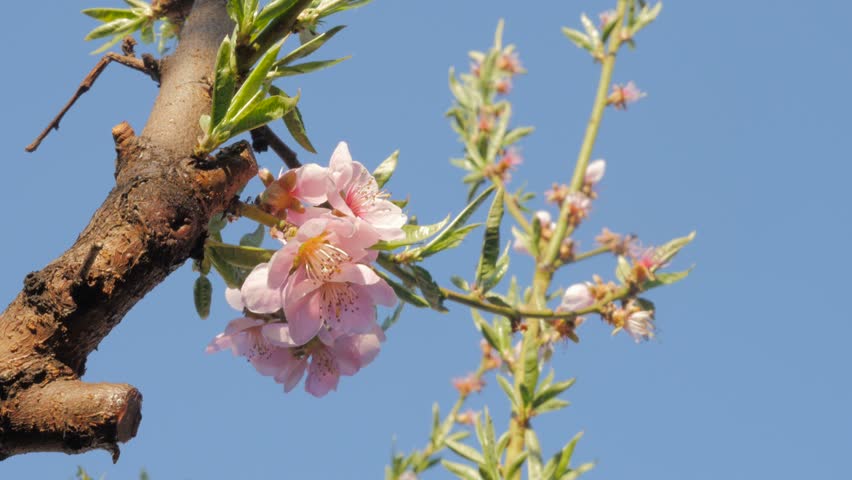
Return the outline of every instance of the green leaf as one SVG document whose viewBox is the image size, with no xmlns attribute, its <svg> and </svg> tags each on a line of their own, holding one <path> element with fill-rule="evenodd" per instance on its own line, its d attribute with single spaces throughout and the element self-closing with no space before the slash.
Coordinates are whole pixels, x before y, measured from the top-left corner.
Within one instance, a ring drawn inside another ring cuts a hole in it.
<svg viewBox="0 0 852 480">
<path fill-rule="evenodd" d="M 99 26 L 89 32 L 84 38 L 86 40 L 92 40 L 109 36 L 113 36 L 131 33 L 142 26 L 145 20 L 144 18 L 134 17 L 129 18 L 119 18 Z M 116 43 L 120 40 L 120 38 L 111 40 L 110 45 Z"/>
<path fill-rule="evenodd" d="M 519 471 L 523 464 L 526 460 L 530 452 L 524 451 L 514 459 L 512 463 L 508 465 L 505 471 L 504 478 L 512 478 Z"/>
<path fill-rule="evenodd" d="M 226 9 L 229 16 L 236 24 L 238 27 L 243 25 L 243 22 L 245 14 L 243 10 L 243 0 L 227 0 Z"/>
<path fill-rule="evenodd" d="M 272 23 L 282 17 L 291 15 L 295 17 L 300 12 L 295 12 L 289 11 L 296 5 L 296 0 L 273 0 L 262 9 L 256 17 L 254 24 L 257 34 L 251 39 L 254 40 L 261 34 L 260 30 L 264 29 Z"/>
<path fill-rule="evenodd" d="M 240 246 L 249 247 L 260 247 L 265 237 L 266 230 L 264 225 L 259 224 L 253 233 L 246 234 L 242 236 L 239 242 Z"/>
<path fill-rule="evenodd" d="M 429 308 L 430 304 L 423 298 L 417 295 L 408 288 L 396 282 L 381 271 L 377 271 L 375 272 L 388 283 L 394 291 L 396 295 L 400 300 L 419 308 Z"/>
<path fill-rule="evenodd" d="M 447 227 L 447 228 L 420 250 L 420 256 L 425 257 L 445 249 L 454 247 L 459 244 L 464 237 L 462 234 L 459 238 L 450 238 L 465 228 L 464 224 L 467 220 L 485 200 L 490 194 L 494 190 L 494 186 L 490 186 L 459 213 Z"/>
<path fill-rule="evenodd" d="M 423 258 L 430 256 L 438 252 L 454 248 L 461 244 L 465 237 L 472 231 L 481 225 L 478 223 L 464 226 L 445 235 L 444 232 L 430 242 L 431 247 L 427 251 L 426 247 L 414 249 L 411 251 L 417 251 L 418 257 Z"/>
<path fill-rule="evenodd" d="M 481 444 L 484 457 L 484 461 L 480 463 L 480 472 L 484 479 L 500 480 L 499 469 L 499 458 L 497 454 L 497 445 L 492 418 L 486 406 L 482 415 L 477 423 L 477 435 Z"/>
<path fill-rule="evenodd" d="M 82 10 L 82 13 L 97 20 L 108 23 L 118 19 L 132 19 L 138 16 L 136 13 L 129 9 L 107 8 L 91 8 Z"/>
<path fill-rule="evenodd" d="M 481 479 L 477 470 L 471 467 L 466 465 L 445 460 L 441 460 L 441 464 L 451 473 L 464 480 L 481 480 Z"/>
<path fill-rule="evenodd" d="M 285 124 L 292 137 L 293 137 L 300 146 L 309 152 L 314 153 L 317 152 L 307 136 L 302 116 L 300 110 L 295 105 L 292 109 L 286 112 L 283 118 Z"/>
<path fill-rule="evenodd" d="M 396 150 L 375 169 L 372 174 L 375 179 L 377 184 L 380 189 L 388 182 L 397 167 L 398 163 L 399 150 Z"/>
<path fill-rule="evenodd" d="M 617 279 L 623 284 L 628 282 L 632 275 L 632 267 L 627 259 L 623 256 L 618 256 L 616 269 L 615 274 Z"/>
<path fill-rule="evenodd" d="M 504 148 L 514 144 L 534 131 L 534 127 L 528 126 L 524 127 L 518 127 L 511 130 L 507 132 L 503 138 L 502 145 Z"/>
<path fill-rule="evenodd" d="M 243 271 L 221 258 L 217 250 L 210 248 L 205 248 L 205 259 L 208 259 L 213 267 L 222 278 L 229 288 L 241 288 L 245 275 Z"/>
<path fill-rule="evenodd" d="M 669 272 L 655 273 L 655 279 L 648 281 L 642 285 L 642 290 L 647 290 L 664 285 L 669 285 L 677 282 L 687 277 L 694 267 L 692 267 L 687 270 L 678 272 Z"/>
<path fill-rule="evenodd" d="M 499 352 L 503 351 L 503 346 L 499 335 L 485 319 L 481 315 L 477 310 L 471 309 L 471 311 L 475 325 L 489 345 Z"/>
<path fill-rule="evenodd" d="M 475 278 L 475 285 L 486 293 L 488 289 L 484 288 L 483 280 L 494 275 L 498 258 L 500 254 L 500 229 L 504 212 L 503 189 L 498 189 L 493 199 L 485 225 L 484 239 Z"/>
<path fill-rule="evenodd" d="M 483 291 L 488 291 L 497 286 L 508 271 L 509 265 L 509 251 L 512 244 L 508 242 L 503 252 L 496 262 L 495 267 L 491 274 L 483 279 L 480 285 Z M 504 301 L 504 306 L 511 307 L 508 301 Z M 490 301 L 491 296 L 488 296 Z"/>
<path fill-rule="evenodd" d="M 212 292 L 213 288 L 209 279 L 205 276 L 201 275 L 195 281 L 193 289 L 193 295 L 195 307 L 198 314 L 201 319 L 205 319 L 209 316 L 212 299 Z"/>
<path fill-rule="evenodd" d="M 502 107 L 495 128 L 488 137 L 488 147 L 486 153 L 485 159 L 487 163 L 494 163 L 498 161 L 497 156 L 503 148 L 503 142 L 508 126 L 511 114 L 511 104 L 507 102 L 501 102 L 497 107 Z"/>
<path fill-rule="evenodd" d="M 569 388 L 574 384 L 575 380 L 574 378 L 551 385 L 546 388 L 542 388 L 538 394 L 537 393 L 532 405 L 534 410 L 536 409 L 550 400 L 556 397 Z"/>
<path fill-rule="evenodd" d="M 454 441 L 447 439 L 444 444 L 451 450 L 463 458 L 478 464 L 484 463 L 484 457 L 477 450 L 472 447 L 459 442 Z"/>
<path fill-rule="evenodd" d="M 405 303 L 400 302 L 393 312 L 390 316 L 386 317 L 381 326 L 382 330 L 386 331 L 398 321 L 401 313 L 404 307 Z"/>
<path fill-rule="evenodd" d="M 512 404 L 514 409 L 518 409 L 522 408 L 522 405 L 520 399 L 512 386 L 507 379 L 503 376 L 498 374 L 496 376 L 498 383 Z"/>
<path fill-rule="evenodd" d="M 523 363 L 524 373 L 522 386 L 530 393 L 535 392 L 539 374 L 539 361 L 538 354 L 539 346 L 536 339 L 530 336 L 528 332 L 523 339 L 521 360 Z M 525 404 L 529 404 L 530 397 L 527 397 Z M 540 321 L 535 318 L 530 321 Z"/>
<path fill-rule="evenodd" d="M 456 275 L 452 275 L 450 279 L 451 283 L 461 290 L 465 291 L 469 291 L 470 287 L 467 281 L 461 277 Z"/>
<path fill-rule="evenodd" d="M 440 312 L 449 312 L 443 304 L 445 297 L 440 288 L 426 269 L 416 265 L 410 265 L 411 270 L 414 275 L 417 284 L 431 308 Z"/>
<path fill-rule="evenodd" d="M 286 55 L 276 63 L 276 68 L 287 65 L 294 61 L 307 56 L 314 52 L 322 46 L 336 34 L 346 27 L 344 26 L 338 26 L 318 35 L 311 40 L 298 47 Z"/>
<path fill-rule="evenodd" d="M 249 74 L 232 99 L 225 120 L 232 122 L 245 114 L 246 109 L 250 108 L 250 102 L 261 90 L 268 74 L 277 57 L 283 43 L 283 41 L 277 43 L 272 47 L 263 55 L 254 68 Z"/>
<path fill-rule="evenodd" d="M 655 263 L 662 265 L 671 261 L 678 252 L 695 239 L 696 232 L 692 231 L 688 236 L 677 238 L 655 249 L 653 259 Z"/>
<path fill-rule="evenodd" d="M 240 116 L 232 120 L 229 131 L 229 138 L 237 135 L 240 133 L 254 129 L 267 124 L 284 116 L 289 111 L 296 106 L 300 96 L 292 97 L 286 97 L 278 95 L 273 95 L 256 103 Z"/>
<path fill-rule="evenodd" d="M 544 472 L 545 477 L 548 478 L 560 479 L 564 474 L 568 472 L 571 458 L 572 458 L 574 450 L 579 439 L 583 436 L 583 432 L 580 432 L 573 437 L 563 448 L 563 449 L 555 454 L 553 458 L 549 461 L 545 467 Z"/>
<path fill-rule="evenodd" d="M 534 430 L 530 429 L 525 429 L 525 442 L 529 455 L 527 461 L 528 480 L 543 480 L 542 471 L 542 456 L 540 444 L 537 436 Z"/>
<path fill-rule="evenodd" d="M 252 269 L 259 264 L 267 262 L 276 251 L 259 248 L 227 244 L 218 242 L 209 239 L 206 244 L 207 249 L 215 252 L 219 259 L 229 264 L 239 268 L 248 269 Z"/>
<path fill-rule="evenodd" d="M 235 61 L 233 47 L 229 37 L 225 37 L 220 46 L 217 57 L 214 78 L 212 102 L 211 117 L 211 124 L 214 126 L 219 125 L 226 114 L 228 110 L 236 88 L 236 80 Z M 238 2 L 234 0 L 231 0 L 228 5 Z"/>
<path fill-rule="evenodd" d="M 448 215 L 443 221 L 430 225 L 404 225 L 402 228 L 405 235 L 404 239 L 389 241 L 380 241 L 371 248 L 377 250 L 392 250 L 424 241 L 436 233 L 445 226 L 449 219 Z"/>
<path fill-rule="evenodd" d="M 318 61 L 306 62 L 298 64 L 278 67 L 272 70 L 270 74 L 270 79 L 310 73 L 330 67 L 349 59 L 352 56 L 347 56 L 338 59 Z"/>
<path fill-rule="evenodd" d="M 552 398 L 544 402 L 536 409 L 536 413 L 540 415 L 541 414 L 562 409 L 570 405 L 570 402 L 557 398 Z"/>
<path fill-rule="evenodd" d="M 590 51 L 592 50 L 592 44 L 590 40 L 587 36 L 580 32 L 571 28 L 563 27 L 561 32 L 578 47 L 585 50 Z"/>
</svg>

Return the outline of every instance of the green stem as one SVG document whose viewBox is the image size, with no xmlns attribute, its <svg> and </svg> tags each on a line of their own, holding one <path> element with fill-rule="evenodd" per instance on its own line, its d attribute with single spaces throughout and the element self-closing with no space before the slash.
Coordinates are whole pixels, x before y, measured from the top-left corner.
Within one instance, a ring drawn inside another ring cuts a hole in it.
<svg viewBox="0 0 852 480">
<path fill-rule="evenodd" d="M 254 205 L 239 202 L 238 204 L 236 213 L 240 216 L 248 218 L 271 228 L 276 228 L 283 230 L 291 225 L 284 220 L 282 220 Z"/>
<path fill-rule="evenodd" d="M 617 52 L 622 44 L 621 32 L 623 25 L 628 0 L 618 0 L 616 13 L 617 23 L 610 35 L 608 49 L 602 63 L 601 74 L 591 114 L 584 137 L 569 188 L 571 192 L 578 192 L 582 188 L 585 175 L 607 103 L 608 92 L 611 84 Z M 543 259 L 544 265 L 552 265 L 558 256 L 560 245 L 568 233 L 568 219 L 570 212 L 570 204 L 566 201 L 562 206 L 554 234 L 549 243 Z"/>
</svg>

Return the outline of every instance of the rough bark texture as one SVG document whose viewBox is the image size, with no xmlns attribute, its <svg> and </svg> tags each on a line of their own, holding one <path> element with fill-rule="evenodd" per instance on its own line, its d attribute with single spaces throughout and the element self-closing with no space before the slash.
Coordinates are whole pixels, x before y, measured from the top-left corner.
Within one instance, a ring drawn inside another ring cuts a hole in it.
<svg viewBox="0 0 852 480">
<path fill-rule="evenodd" d="M 0 316 L 0 459 L 16 454 L 39 451 L 77 453 L 98 448 L 109 449 L 117 460 L 119 443 L 132 439 L 141 420 L 141 393 L 129 384 L 83 383 L 87 357 L 133 305 L 171 272 L 201 250 L 210 216 L 228 207 L 239 190 L 258 170 L 247 144 L 240 144 L 220 154 L 216 159 L 200 162 L 189 156 L 200 132 L 197 118 L 210 109 L 209 78 L 221 40 L 232 28 L 223 0 L 157 2 L 180 7 L 180 16 L 188 13 L 176 52 L 163 63 L 161 90 L 141 138 L 125 122 L 112 129 L 116 145 L 116 185 L 71 248 L 40 271 L 28 274 L 22 291 Z"/>
</svg>

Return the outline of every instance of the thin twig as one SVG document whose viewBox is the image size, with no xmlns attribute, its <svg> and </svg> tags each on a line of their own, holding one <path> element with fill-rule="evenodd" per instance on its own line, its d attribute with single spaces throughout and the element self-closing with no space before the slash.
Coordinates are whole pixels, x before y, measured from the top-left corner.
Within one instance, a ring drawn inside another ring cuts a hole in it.
<svg viewBox="0 0 852 480">
<path fill-rule="evenodd" d="M 297 158 L 297 154 L 284 143 L 275 133 L 272 129 L 265 125 L 251 131 L 252 145 L 255 151 L 259 152 L 263 152 L 270 148 L 279 156 L 290 169 L 299 168 L 301 164 Z"/>
<path fill-rule="evenodd" d="M 77 100 L 92 87 L 95 81 L 99 76 L 112 61 L 147 74 L 157 81 L 158 77 L 158 62 L 150 58 L 141 59 L 133 56 L 122 55 L 112 52 L 110 52 L 103 56 L 99 61 L 83 80 L 72 97 L 57 115 L 31 144 L 24 149 L 28 152 L 32 152 L 36 150 L 47 135 L 53 130 L 58 130 L 60 121 Z"/>
</svg>

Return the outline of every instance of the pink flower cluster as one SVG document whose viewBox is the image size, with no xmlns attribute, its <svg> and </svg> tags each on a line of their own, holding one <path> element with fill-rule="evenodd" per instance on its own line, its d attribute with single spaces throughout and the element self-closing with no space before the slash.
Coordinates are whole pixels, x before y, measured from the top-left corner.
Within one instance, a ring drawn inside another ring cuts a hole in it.
<svg viewBox="0 0 852 480">
<path fill-rule="evenodd" d="M 227 292 L 229 303 L 246 315 L 233 321 L 208 345 L 208 353 L 230 348 L 236 355 L 245 356 L 261 374 L 271 376 L 288 391 L 294 388 L 307 370 L 306 390 L 317 397 L 337 388 L 340 375 L 352 375 L 372 361 L 378 353 L 384 335 L 376 322 L 376 305 L 394 306 L 397 299 L 392 289 L 370 266 L 377 254 L 369 248 L 381 240 L 393 240 L 404 236 L 401 227 L 407 222 L 407 216 L 380 191 L 375 179 L 363 165 L 352 160 L 347 145 L 341 142 L 333 153 L 328 169 L 312 164 L 288 171 L 267 187 L 262 199 L 266 208 L 298 227 L 293 236 L 281 239 L 283 247 L 274 254 L 268 263 L 261 263 L 250 273 L 239 290 L 233 289 Z"/>
</svg>

